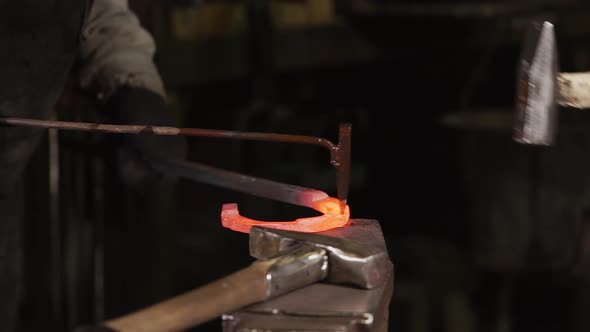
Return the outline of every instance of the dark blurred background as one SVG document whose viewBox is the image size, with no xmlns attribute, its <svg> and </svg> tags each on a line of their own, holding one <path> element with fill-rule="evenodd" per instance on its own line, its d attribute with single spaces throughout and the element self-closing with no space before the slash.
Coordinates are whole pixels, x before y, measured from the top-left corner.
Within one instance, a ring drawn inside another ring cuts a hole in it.
<svg viewBox="0 0 590 332">
<path fill-rule="evenodd" d="M 183 127 L 272 132 L 321 136 L 336 141 L 339 123 L 352 122 L 352 175 L 349 202 L 353 218 L 377 219 L 381 224 L 395 268 L 395 289 L 389 310 L 391 332 L 588 331 L 590 298 L 584 252 L 585 232 L 590 216 L 590 127 L 584 126 L 584 117 L 573 126 L 563 124 L 555 148 L 524 147 L 512 142 L 509 119 L 513 111 L 516 67 L 526 23 L 533 18 L 547 18 L 555 24 L 562 72 L 590 70 L 590 8 L 583 0 L 506 1 L 265 0 L 255 1 L 129 0 L 142 22 L 154 34 L 158 47 L 157 62 L 166 83 L 173 112 Z M 58 331 L 120 315 L 222 277 L 250 263 L 247 235 L 222 228 L 219 215 L 223 203 L 236 202 L 244 215 L 260 219 L 286 220 L 312 213 L 305 209 L 184 180 L 174 187 L 144 196 L 124 190 L 111 166 L 113 157 L 104 137 L 92 134 L 51 132 L 30 166 L 30 208 L 27 268 L 29 285 L 24 315 L 32 330 Z M 335 197 L 335 173 L 326 151 L 311 146 L 198 138 L 189 138 L 191 160 L 266 178 L 323 190 Z M 93 105 L 74 94 L 65 94 L 59 118 L 91 121 Z M 220 321 L 212 321 L 198 331 L 221 331 Z"/>
</svg>

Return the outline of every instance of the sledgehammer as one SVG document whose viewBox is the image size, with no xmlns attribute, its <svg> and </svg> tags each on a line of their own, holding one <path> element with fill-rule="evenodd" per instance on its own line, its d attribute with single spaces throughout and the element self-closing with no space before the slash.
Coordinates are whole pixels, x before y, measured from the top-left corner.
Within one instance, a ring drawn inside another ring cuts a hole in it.
<svg viewBox="0 0 590 332">
<path fill-rule="evenodd" d="M 355 233 L 367 232 L 363 222 L 358 220 L 350 225 L 341 236 L 328 235 L 320 233 L 305 233 L 258 227 L 252 227 L 249 237 L 250 253 L 257 260 L 249 266 L 210 283 L 172 298 L 126 315 L 108 320 L 97 326 L 86 326 L 78 328 L 76 332 L 100 331 L 131 332 L 167 332 L 184 331 L 248 305 L 264 301 L 317 282 L 324 282 L 365 289 L 372 289 L 382 286 L 393 275 L 393 265 L 385 248 L 355 240 Z"/>
<path fill-rule="evenodd" d="M 529 25 L 519 60 L 517 72 L 516 117 L 513 132 L 513 138 L 516 142 L 533 145 L 554 145 L 558 124 L 558 107 L 581 109 L 590 108 L 590 72 L 559 72 L 559 65 L 554 25 L 547 21 L 534 21 Z"/>
</svg>

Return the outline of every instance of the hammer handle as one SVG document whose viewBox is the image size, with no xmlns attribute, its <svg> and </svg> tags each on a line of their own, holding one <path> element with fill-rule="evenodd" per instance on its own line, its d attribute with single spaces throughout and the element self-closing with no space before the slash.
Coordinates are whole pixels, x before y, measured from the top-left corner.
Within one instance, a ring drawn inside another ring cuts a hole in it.
<svg viewBox="0 0 590 332">
<path fill-rule="evenodd" d="M 258 261 L 247 267 L 206 285 L 143 309 L 118 318 L 106 321 L 104 325 L 119 332 L 166 332 L 183 331 L 248 305 L 265 300 L 268 296 L 266 276 L 271 264 L 265 261 Z"/>
<path fill-rule="evenodd" d="M 558 81 L 558 104 L 563 106 L 581 109 L 590 109 L 590 72 L 571 72 L 573 73 L 563 72 L 558 75 L 557 83 Z"/>
</svg>

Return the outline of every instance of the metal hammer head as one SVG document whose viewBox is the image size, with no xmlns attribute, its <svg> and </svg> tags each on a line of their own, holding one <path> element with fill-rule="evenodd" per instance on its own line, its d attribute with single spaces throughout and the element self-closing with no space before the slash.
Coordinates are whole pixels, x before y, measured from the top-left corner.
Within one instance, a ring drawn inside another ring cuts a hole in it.
<svg viewBox="0 0 590 332">
<path fill-rule="evenodd" d="M 347 284 L 369 289 L 381 286 L 391 275 L 393 266 L 384 243 L 379 246 L 379 239 L 383 240 L 379 227 L 375 228 L 375 224 L 368 220 L 360 220 L 356 222 L 352 221 L 351 226 L 347 226 L 345 232 L 304 233 L 260 227 L 253 227 L 250 232 L 250 254 L 257 259 L 268 259 L 280 256 L 302 243 L 313 245 L 326 250 L 328 257 L 328 274 L 325 280 L 332 283 Z M 364 239 L 373 239 L 368 244 Z"/>
<path fill-rule="evenodd" d="M 535 21 L 530 24 L 526 33 L 525 40 L 518 63 L 517 84 L 516 113 L 513 137 L 515 141 L 523 144 L 540 145 L 552 145 L 555 140 L 557 121 L 557 93 L 558 59 L 556 48 L 555 32 L 553 24 L 547 21 Z"/>
</svg>

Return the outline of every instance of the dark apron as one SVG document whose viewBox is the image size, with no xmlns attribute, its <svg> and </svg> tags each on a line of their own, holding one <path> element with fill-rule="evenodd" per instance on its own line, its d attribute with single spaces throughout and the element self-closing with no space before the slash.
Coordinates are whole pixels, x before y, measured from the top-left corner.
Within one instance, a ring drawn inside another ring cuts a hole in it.
<svg viewBox="0 0 590 332">
<path fill-rule="evenodd" d="M 47 119 L 60 96 L 71 66 L 75 60 L 79 45 L 81 29 L 88 5 L 86 0 L 0 0 L 0 115 Z M 9 127 L 0 127 L 0 324 L 2 331 L 11 332 L 15 329 L 23 278 L 22 274 L 23 182 L 22 175 L 28 161 L 45 131 L 37 129 Z"/>
</svg>

